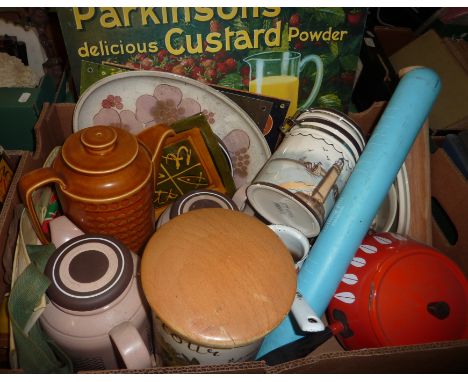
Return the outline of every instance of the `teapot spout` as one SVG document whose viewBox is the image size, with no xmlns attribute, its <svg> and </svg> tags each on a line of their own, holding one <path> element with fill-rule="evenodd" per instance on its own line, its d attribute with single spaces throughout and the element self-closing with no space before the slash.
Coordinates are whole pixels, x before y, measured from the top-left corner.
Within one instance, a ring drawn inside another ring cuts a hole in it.
<svg viewBox="0 0 468 382">
<path fill-rule="evenodd" d="M 151 153 L 151 157 L 153 164 L 153 166 L 156 170 L 159 166 L 159 162 L 163 147 L 164 147 L 166 139 L 176 135 L 176 132 L 168 126 L 164 124 L 159 124 L 148 128 L 144 130 L 137 135 L 138 140 L 143 143 L 146 147 Z"/>
</svg>

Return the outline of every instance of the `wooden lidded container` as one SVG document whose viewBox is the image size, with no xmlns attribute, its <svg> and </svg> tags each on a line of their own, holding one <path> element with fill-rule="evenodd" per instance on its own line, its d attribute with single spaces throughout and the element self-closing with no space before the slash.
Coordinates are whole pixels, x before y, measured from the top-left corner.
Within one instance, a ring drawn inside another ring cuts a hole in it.
<svg viewBox="0 0 468 382">
<path fill-rule="evenodd" d="M 206 365 L 245 361 L 255 357 L 264 337 L 281 323 L 290 310 L 296 291 L 296 274 L 293 260 L 286 247 L 278 236 L 264 224 L 255 218 L 237 211 L 213 208 L 190 211 L 171 220 L 160 228 L 150 239 L 144 251 L 141 268 L 141 276 L 144 293 L 152 309 L 155 338 L 155 349 L 165 365 L 202 364 Z"/>
</svg>

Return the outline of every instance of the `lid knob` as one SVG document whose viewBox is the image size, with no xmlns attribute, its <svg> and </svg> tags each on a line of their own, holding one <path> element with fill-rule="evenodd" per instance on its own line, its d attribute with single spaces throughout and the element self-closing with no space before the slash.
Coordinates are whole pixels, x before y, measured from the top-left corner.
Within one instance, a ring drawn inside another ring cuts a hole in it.
<svg viewBox="0 0 468 382">
<path fill-rule="evenodd" d="M 442 320 L 448 317 L 450 313 L 450 307 L 446 302 L 442 301 L 437 301 L 439 302 L 432 302 L 427 305 L 427 310 L 430 314 L 439 319 Z"/>
<path fill-rule="evenodd" d="M 114 148 L 117 138 L 117 133 L 113 127 L 107 126 L 95 126 L 83 130 L 80 139 L 85 148 L 89 153 L 98 155 L 102 155 L 109 152 Z"/>
</svg>

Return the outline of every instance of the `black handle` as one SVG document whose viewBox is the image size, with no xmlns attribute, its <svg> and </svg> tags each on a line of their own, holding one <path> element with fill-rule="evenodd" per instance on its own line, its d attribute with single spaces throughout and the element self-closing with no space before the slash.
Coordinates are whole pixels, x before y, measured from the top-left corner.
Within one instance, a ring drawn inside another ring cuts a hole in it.
<svg viewBox="0 0 468 382">
<path fill-rule="evenodd" d="M 439 319 L 442 320 L 448 317 L 450 313 L 450 307 L 447 302 L 441 301 L 437 301 L 439 302 L 432 302 L 427 305 L 427 310 L 430 314 Z"/>
<path fill-rule="evenodd" d="M 270 366 L 272 366 L 289 361 L 305 357 L 333 336 L 332 330 L 327 326 L 323 331 L 310 333 L 307 334 L 303 337 L 290 343 L 269 352 L 257 360 L 260 361 L 264 361 Z"/>
</svg>

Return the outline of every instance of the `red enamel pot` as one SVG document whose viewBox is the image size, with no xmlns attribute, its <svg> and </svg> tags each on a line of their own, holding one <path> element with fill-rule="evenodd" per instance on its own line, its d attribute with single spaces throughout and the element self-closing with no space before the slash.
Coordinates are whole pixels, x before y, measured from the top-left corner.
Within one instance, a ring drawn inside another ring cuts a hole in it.
<svg viewBox="0 0 468 382">
<path fill-rule="evenodd" d="M 327 309 L 327 317 L 331 325 L 341 322 L 345 328 L 336 337 L 345 349 L 355 349 L 416 344 L 468 338 L 468 280 L 457 265 L 447 257 L 433 248 L 414 241 L 397 234 L 385 232 L 366 236 L 349 267 Z"/>
</svg>

